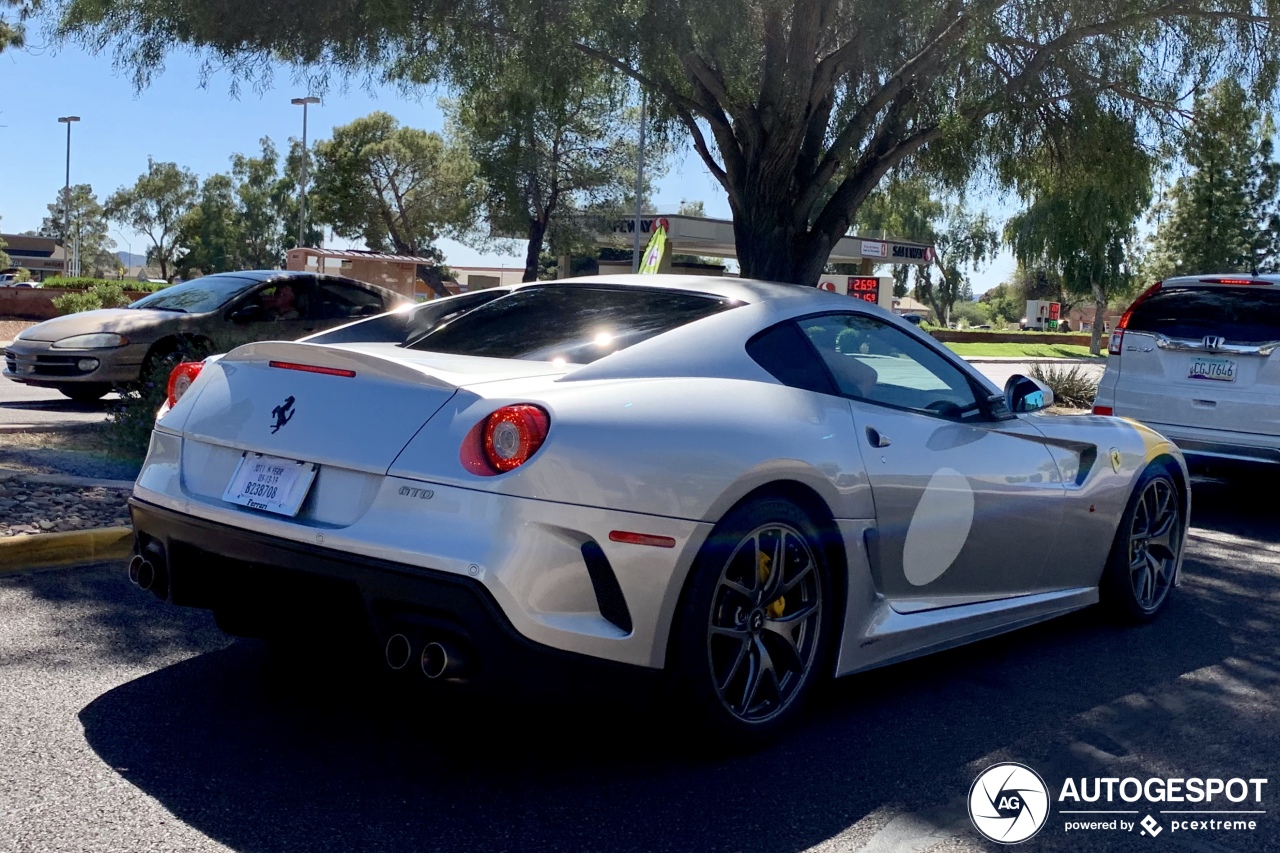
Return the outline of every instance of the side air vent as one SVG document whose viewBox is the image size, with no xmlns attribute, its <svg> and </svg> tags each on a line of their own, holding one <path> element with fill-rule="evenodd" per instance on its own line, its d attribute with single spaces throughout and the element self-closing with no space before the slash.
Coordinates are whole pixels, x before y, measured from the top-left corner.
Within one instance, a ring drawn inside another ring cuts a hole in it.
<svg viewBox="0 0 1280 853">
<path fill-rule="evenodd" d="M 591 580 L 601 616 L 627 633 L 631 633 L 633 626 L 632 618 L 616 576 L 602 548 L 594 541 L 587 541 L 581 547 L 581 552 Z"/>
</svg>

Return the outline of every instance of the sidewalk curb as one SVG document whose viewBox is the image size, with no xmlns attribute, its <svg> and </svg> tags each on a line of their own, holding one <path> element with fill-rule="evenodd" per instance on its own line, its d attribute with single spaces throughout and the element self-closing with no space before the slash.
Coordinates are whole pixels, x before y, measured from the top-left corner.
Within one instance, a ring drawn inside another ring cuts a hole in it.
<svg viewBox="0 0 1280 853">
<path fill-rule="evenodd" d="M 12 479 L 21 479 L 25 482 L 39 484 L 63 486 L 77 488 L 105 488 L 127 490 L 132 490 L 136 481 L 93 478 L 62 474 L 34 474 L 15 469 L 0 467 L 0 483 Z"/>
<path fill-rule="evenodd" d="M 68 566 L 124 558 L 133 551 L 133 529 L 128 527 L 111 527 L 59 533 L 22 535 L 0 539 L 0 576 L 28 569 L 52 566 Z"/>
</svg>

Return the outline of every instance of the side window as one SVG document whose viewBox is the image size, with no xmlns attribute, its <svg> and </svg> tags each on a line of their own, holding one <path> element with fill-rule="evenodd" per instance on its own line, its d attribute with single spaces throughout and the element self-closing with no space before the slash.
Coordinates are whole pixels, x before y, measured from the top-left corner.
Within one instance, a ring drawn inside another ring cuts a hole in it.
<svg viewBox="0 0 1280 853">
<path fill-rule="evenodd" d="M 964 374 L 942 356 L 900 330 L 873 317 L 857 314 L 831 314 L 797 320 L 799 327 L 827 366 L 842 394 L 869 402 L 950 418 L 976 415 L 979 409 L 973 389 Z"/>
<path fill-rule="evenodd" d="M 316 292 L 319 297 L 319 311 L 317 319 L 330 320 L 344 320 L 372 316 L 383 313 L 385 309 L 381 297 L 377 294 L 352 285 L 328 281 L 321 281 L 316 284 Z"/>
<path fill-rule="evenodd" d="M 311 284 L 305 279 L 295 278 L 266 285 L 250 295 L 244 302 L 244 307 L 257 306 L 259 320 L 265 322 L 298 320 L 311 318 L 310 306 L 313 301 Z"/>
<path fill-rule="evenodd" d="M 822 364 L 814 355 L 803 334 L 794 324 L 788 321 L 779 324 L 756 335 L 748 341 L 746 348 L 749 355 L 764 369 L 785 385 L 805 390 L 834 395 L 838 393 Z"/>
</svg>

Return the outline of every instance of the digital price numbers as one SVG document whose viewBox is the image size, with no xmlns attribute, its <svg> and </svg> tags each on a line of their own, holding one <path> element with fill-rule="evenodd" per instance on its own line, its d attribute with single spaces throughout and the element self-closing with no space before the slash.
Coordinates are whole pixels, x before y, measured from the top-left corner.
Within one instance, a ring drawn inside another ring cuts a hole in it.
<svg viewBox="0 0 1280 853">
<path fill-rule="evenodd" d="M 850 276 L 847 282 L 847 294 L 874 304 L 879 304 L 879 294 L 880 282 L 878 277 L 866 277 Z"/>
</svg>

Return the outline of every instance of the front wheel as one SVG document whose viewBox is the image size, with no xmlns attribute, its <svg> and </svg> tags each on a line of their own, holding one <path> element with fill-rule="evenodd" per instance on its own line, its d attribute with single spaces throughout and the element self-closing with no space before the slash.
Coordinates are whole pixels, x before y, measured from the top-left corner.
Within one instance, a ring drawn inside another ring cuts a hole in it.
<svg viewBox="0 0 1280 853">
<path fill-rule="evenodd" d="M 828 664 L 833 607 L 830 579 L 818 529 L 803 510 L 788 500 L 770 498 L 739 507 L 721 521 L 699 555 L 678 616 L 673 674 L 681 702 L 695 713 L 704 730 L 728 745 L 754 746 L 773 735 L 795 717 Z"/>
<path fill-rule="evenodd" d="M 82 384 L 60 386 L 57 390 L 66 397 L 76 402 L 87 403 L 99 400 L 111 391 L 111 385 L 106 383 L 80 383 Z"/>
<path fill-rule="evenodd" d="M 1154 618 L 1164 605 L 1172 588 L 1185 532 L 1184 505 L 1172 476 L 1164 467 L 1156 465 L 1147 469 L 1134 490 L 1121 521 L 1104 574 L 1101 591 L 1103 602 L 1116 614 L 1133 621 L 1144 621 Z"/>
</svg>

